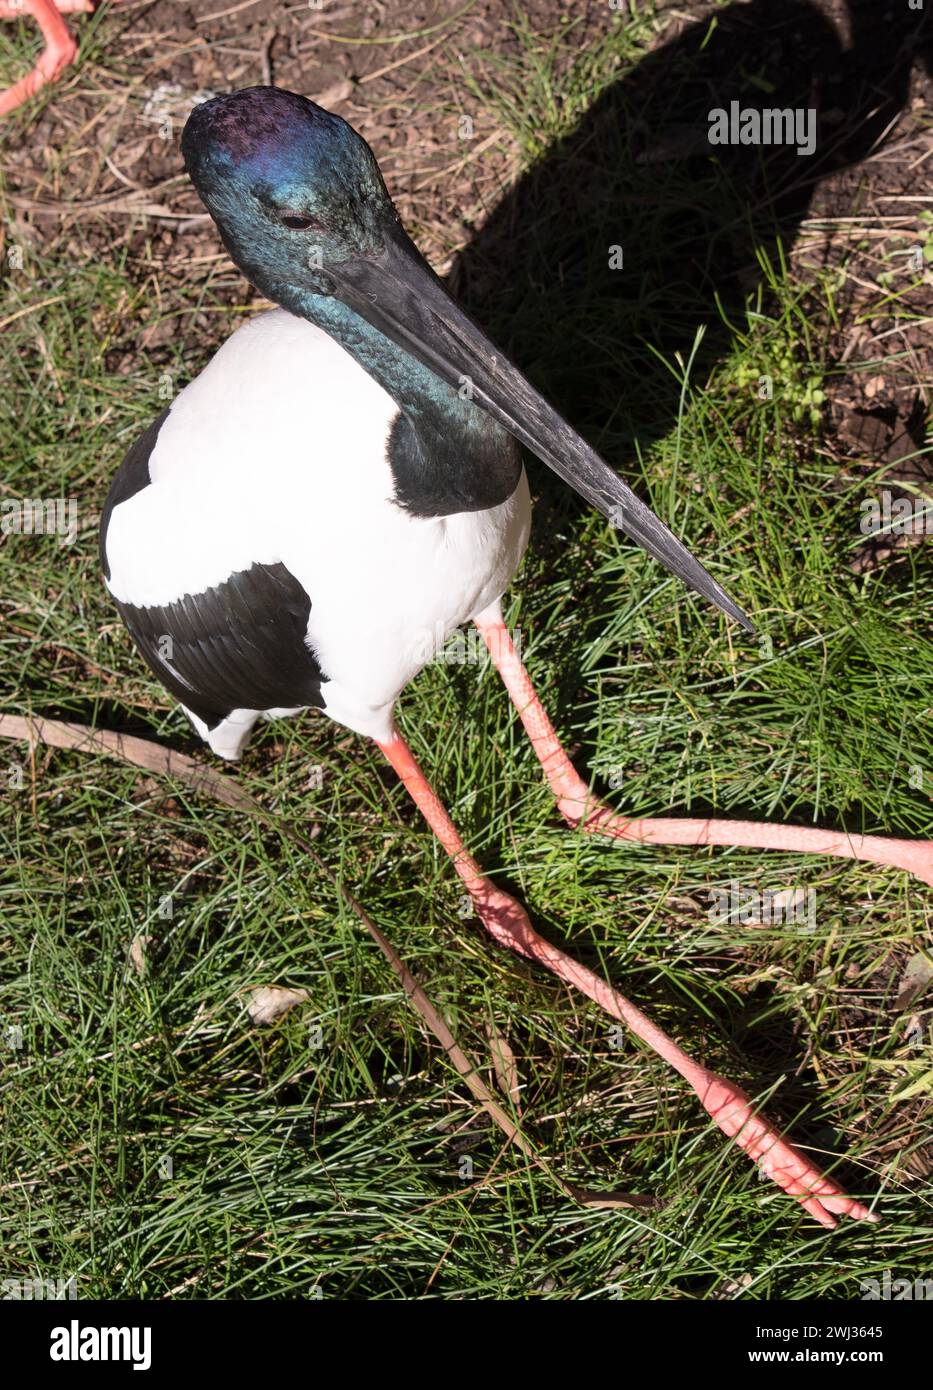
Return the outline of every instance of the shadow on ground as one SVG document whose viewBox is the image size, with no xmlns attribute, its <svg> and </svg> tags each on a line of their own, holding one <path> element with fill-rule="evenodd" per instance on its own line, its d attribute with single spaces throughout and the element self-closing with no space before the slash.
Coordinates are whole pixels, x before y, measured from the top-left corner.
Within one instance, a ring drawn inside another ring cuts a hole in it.
<svg viewBox="0 0 933 1390">
<path fill-rule="evenodd" d="M 676 418 L 681 383 L 657 355 L 689 358 L 698 326 L 706 327 L 691 376 L 700 382 L 731 345 L 730 324 L 743 323 L 745 299 L 762 278 L 756 247 L 777 265 L 778 244 L 790 249 L 819 181 L 862 160 L 882 141 L 907 100 L 911 67 L 919 57 L 930 72 L 933 47 L 930 18 L 902 3 L 883 8 L 876 0 L 837 0 L 834 22 L 807 0 L 755 0 L 730 6 L 656 50 L 601 95 L 570 135 L 556 143 L 507 196 L 452 269 L 451 284 L 458 297 L 581 431 L 597 445 L 612 431 L 611 462 L 625 471 L 636 439 L 643 447 L 669 432 Z M 808 156 L 787 145 L 710 145 L 709 113 L 736 100 L 742 108 L 785 108 L 815 111 L 815 150 Z M 547 500 L 554 487 L 541 469 L 534 480 Z M 621 247 L 623 268 L 609 268 L 612 247 Z"/>
</svg>

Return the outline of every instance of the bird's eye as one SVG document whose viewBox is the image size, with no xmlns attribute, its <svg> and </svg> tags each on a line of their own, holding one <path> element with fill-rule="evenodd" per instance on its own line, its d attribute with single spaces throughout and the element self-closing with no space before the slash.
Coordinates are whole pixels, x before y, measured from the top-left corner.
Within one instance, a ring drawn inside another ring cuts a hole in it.
<svg viewBox="0 0 933 1390">
<path fill-rule="evenodd" d="M 287 228 L 297 230 L 307 230 L 317 225 L 312 217 L 296 213 L 284 213 L 279 215 L 281 223 Z"/>
</svg>

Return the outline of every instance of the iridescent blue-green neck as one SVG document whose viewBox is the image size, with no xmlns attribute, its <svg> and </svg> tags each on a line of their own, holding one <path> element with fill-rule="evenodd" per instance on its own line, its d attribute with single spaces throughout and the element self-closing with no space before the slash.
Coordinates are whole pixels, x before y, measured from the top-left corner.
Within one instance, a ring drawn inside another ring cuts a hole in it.
<svg viewBox="0 0 933 1390">
<path fill-rule="evenodd" d="M 513 494 L 521 472 L 521 453 L 518 443 L 482 409 L 334 297 L 316 295 L 291 287 L 275 296 L 282 306 L 316 324 L 353 356 L 360 365 L 399 404 L 399 414 L 392 426 L 387 454 L 396 484 L 396 502 L 416 516 L 442 516 L 459 512 L 485 510 L 500 504 Z"/>
</svg>

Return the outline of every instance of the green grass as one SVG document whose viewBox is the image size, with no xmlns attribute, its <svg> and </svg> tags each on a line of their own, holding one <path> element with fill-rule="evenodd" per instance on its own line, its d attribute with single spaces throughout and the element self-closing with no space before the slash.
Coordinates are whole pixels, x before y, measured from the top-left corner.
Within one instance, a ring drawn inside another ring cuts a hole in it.
<svg viewBox="0 0 933 1390">
<path fill-rule="evenodd" d="M 317 850 L 381 925 L 494 1086 L 487 1030 L 508 1038 L 520 1068 L 524 1127 L 552 1168 L 574 1183 L 654 1194 L 657 1210 L 580 1210 L 502 1141 L 409 1008 L 383 958 L 326 880 L 288 838 L 237 813 L 103 759 L 6 743 L 0 750 L 4 803 L 0 1015 L 25 1043 L 4 1053 L 0 1169 L 3 1276 L 75 1277 L 81 1297 L 285 1297 L 321 1290 L 325 1298 L 704 1298 L 734 1280 L 749 1298 L 853 1298 L 869 1276 L 927 1277 L 933 1257 L 929 1188 L 917 1175 L 930 1094 L 895 1099 L 931 1053 L 908 1049 L 893 1001 L 903 964 L 929 942 L 929 898 L 903 874 L 839 861 L 601 844 L 564 830 L 494 672 L 485 665 L 432 664 L 403 696 L 400 722 L 484 868 L 524 899 L 540 929 L 613 979 L 689 1047 L 758 1096 L 860 1194 L 880 1193 L 884 1225 L 823 1233 L 720 1138 L 676 1077 L 578 997 L 492 946 L 468 914 L 449 866 L 373 748 L 315 715 L 262 728 L 235 776 L 285 821 L 318 826 Z M 525 303 L 524 364 L 601 431 L 599 442 L 753 616 L 762 638 L 740 636 L 639 552 L 533 470 L 542 497 L 532 547 L 510 602 L 529 668 L 579 764 L 617 805 L 641 814 L 688 807 L 929 836 L 933 753 L 928 706 L 933 670 L 929 562 L 916 548 L 891 571 L 856 578 L 849 570 L 864 483 L 841 483 L 810 420 L 812 393 L 832 370 L 809 323 L 828 313 L 833 283 L 805 282 L 768 254 L 762 280 L 710 374 L 686 376 L 689 352 L 650 351 L 651 297 L 637 305 L 643 346 L 634 403 L 611 410 L 626 363 L 597 284 L 568 299 L 593 347 L 592 390 L 583 402 L 559 332 Z M 165 372 L 181 385 L 241 318 L 246 290 L 224 263 L 159 282 L 175 334 L 153 355 L 138 351 L 138 333 L 159 317 L 143 261 L 123 244 L 104 257 L 78 234 L 67 256 L 31 244 L 22 270 L 6 273 L 8 349 L 3 409 L 4 496 L 75 496 L 82 528 L 77 545 L 15 535 L 2 538 L 2 709 L 122 728 L 190 750 L 190 729 L 145 671 L 120 625 L 98 573 L 94 519 L 125 448 L 158 411 Z M 540 153 L 510 119 L 517 90 L 528 96 L 548 141 L 636 51 L 643 31 L 631 29 L 585 69 L 587 86 L 554 104 L 567 54 L 526 31 L 508 73 L 483 90 L 529 158 Z M 711 922 L 710 891 L 734 881 L 767 889 L 800 884 L 817 891 L 817 931 Z M 253 1027 L 245 1010 L 252 987 L 275 982 L 306 990 L 310 1000 L 268 1028 Z M 636 419 L 673 379 L 679 412 L 641 448 Z M 487 304 L 486 321 L 505 340 L 515 308 L 506 295 Z M 760 402 L 750 384 L 776 362 L 775 399 Z M 136 937 L 149 936 L 143 977 L 128 960 Z"/>
</svg>

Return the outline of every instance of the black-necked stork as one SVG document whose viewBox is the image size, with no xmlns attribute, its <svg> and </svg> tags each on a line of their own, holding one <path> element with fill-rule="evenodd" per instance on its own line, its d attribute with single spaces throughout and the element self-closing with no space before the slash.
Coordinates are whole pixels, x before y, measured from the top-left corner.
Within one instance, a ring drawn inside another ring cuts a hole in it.
<svg viewBox="0 0 933 1390">
<path fill-rule="evenodd" d="M 182 135 L 185 164 L 235 263 L 277 307 L 240 328 L 131 449 L 113 483 L 102 518 L 102 558 L 108 586 L 141 653 L 216 754 L 235 760 L 260 714 L 283 715 L 314 707 L 378 744 L 436 833 L 493 937 L 581 990 L 643 1039 L 686 1078 L 718 1125 L 826 1226 L 836 1214 L 875 1219 L 755 1113 L 743 1092 L 689 1058 L 620 993 L 538 935 L 521 906 L 483 876 L 394 724 L 397 695 L 459 624 L 475 622 L 518 710 L 565 818 L 575 827 L 648 843 L 748 845 L 834 854 L 899 865 L 933 881 L 933 846 L 771 825 L 722 821 L 626 820 L 595 801 L 568 759 L 510 641 L 499 606 L 529 540 L 530 504 L 519 441 L 673 572 L 738 622 L 748 620 L 689 552 L 531 386 L 456 304 L 405 234 L 369 146 L 347 123 L 296 94 L 261 86 L 212 99 L 194 109 Z"/>
</svg>

